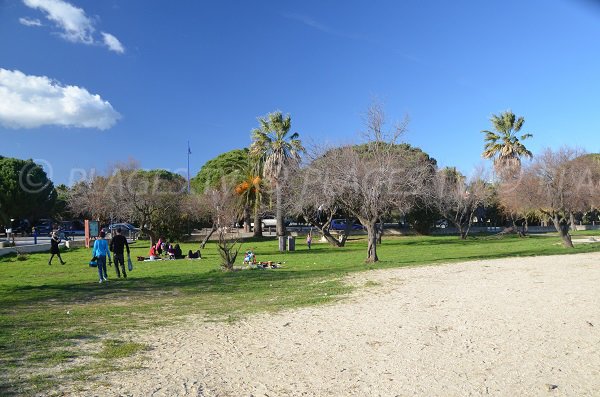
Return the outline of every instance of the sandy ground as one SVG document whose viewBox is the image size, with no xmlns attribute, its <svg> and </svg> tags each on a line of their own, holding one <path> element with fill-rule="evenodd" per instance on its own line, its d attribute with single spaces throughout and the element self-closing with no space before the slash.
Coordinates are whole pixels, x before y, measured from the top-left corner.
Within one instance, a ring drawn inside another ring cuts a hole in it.
<svg viewBox="0 0 600 397">
<path fill-rule="evenodd" d="M 145 369 L 108 375 L 104 380 L 112 385 L 81 391 L 79 395 L 120 396 L 464 396 L 470 395 L 531 396 L 559 395 L 568 396 L 600 395 L 600 254 L 507 259 L 369 272 L 353 276 L 349 281 L 361 286 L 372 280 L 348 299 L 329 305 L 254 316 L 232 324 L 191 321 L 175 327 L 156 330 L 138 338 L 152 346 Z"/>
</svg>

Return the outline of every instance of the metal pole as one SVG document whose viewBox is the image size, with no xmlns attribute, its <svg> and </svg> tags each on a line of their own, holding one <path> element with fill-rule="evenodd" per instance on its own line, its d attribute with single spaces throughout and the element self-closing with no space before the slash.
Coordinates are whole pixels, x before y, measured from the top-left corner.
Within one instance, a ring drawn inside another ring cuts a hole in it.
<svg viewBox="0 0 600 397">
<path fill-rule="evenodd" d="M 190 193 L 190 157 L 191 151 L 189 143 L 189 139 L 188 141 L 188 145 L 187 162 L 187 180 L 188 184 L 187 189 L 188 193 Z"/>
</svg>

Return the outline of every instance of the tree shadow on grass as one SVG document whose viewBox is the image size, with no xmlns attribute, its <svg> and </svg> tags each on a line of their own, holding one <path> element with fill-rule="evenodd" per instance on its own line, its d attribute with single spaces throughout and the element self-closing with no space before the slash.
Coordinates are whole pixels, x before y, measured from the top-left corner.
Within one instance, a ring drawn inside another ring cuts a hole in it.
<svg viewBox="0 0 600 397">
<path fill-rule="evenodd" d="M 107 282 L 100 284 L 94 281 L 53 284 L 19 286 L 7 291 L 1 306 L 14 310 L 42 303 L 49 304 L 81 304 L 101 299 L 118 298 L 123 296 L 136 297 L 154 297 L 174 290 L 183 291 L 188 294 L 201 294 L 207 291 L 214 294 L 227 294 L 256 291 L 269 288 L 270 283 L 276 282 L 301 283 L 301 281 L 343 274 L 346 270 L 340 270 L 327 267 L 296 271 L 281 269 L 236 271 L 227 273 L 216 270 L 195 274 L 160 275 L 137 277 L 131 276 L 127 279 L 112 278 Z"/>
</svg>

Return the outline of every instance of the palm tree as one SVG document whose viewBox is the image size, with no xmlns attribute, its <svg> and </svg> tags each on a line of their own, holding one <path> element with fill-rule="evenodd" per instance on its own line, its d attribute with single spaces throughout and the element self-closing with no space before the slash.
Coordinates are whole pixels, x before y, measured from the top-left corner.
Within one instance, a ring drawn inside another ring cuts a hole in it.
<svg viewBox="0 0 600 397">
<path fill-rule="evenodd" d="M 245 231 L 249 232 L 251 217 L 251 209 L 253 209 L 254 214 L 254 237 L 262 237 L 262 231 L 260 215 L 261 196 L 263 185 L 263 181 L 261 176 L 262 166 L 261 162 L 249 155 L 246 159 L 240 162 L 235 165 L 236 171 L 236 181 L 235 192 L 240 198 L 241 204 L 243 208 Z"/>
<path fill-rule="evenodd" d="M 509 110 L 497 115 L 492 115 L 490 120 L 495 131 L 483 130 L 482 133 L 486 133 L 484 151 L 481 156 L 487 159 L 493 158 L 496 171 L 502 174 L 507 172 L 520 170 L 521 162 L 521 157 L 525 157 L 532 158 L 532 153 L 520 142 L 534 135 L 528 133 L 520 136 L 520 138 L 516 135 L 521 129 L 525 121 L 522 116 L 517 118 L 513 112 Z"/>
<path fill-rule="evenodd" d="M 281 178 L 286 167 L 298 165 L 300 160 L 300 153 L 306 151 L 302 145 L 297 132 L 288 136 L 291 126 L 291 118 L 289 114 L 284 117 L 280 111 L 276 111 L 258 119 L 259 127 L 252 131 L 252 137 L 253 141 L 250 148 L 251 155 L 264 160 L 264 176 L 272 185 L 275 190 L 276 196 L 276 228 L 278 236 L 285 236 L 285 227 L 283 221 L 282 194 L 281 189 Z"/>
</svg>

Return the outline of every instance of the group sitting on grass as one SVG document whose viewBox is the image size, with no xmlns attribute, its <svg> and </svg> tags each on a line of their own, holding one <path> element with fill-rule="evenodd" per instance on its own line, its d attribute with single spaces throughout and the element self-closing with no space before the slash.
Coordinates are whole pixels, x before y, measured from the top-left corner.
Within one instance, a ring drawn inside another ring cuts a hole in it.
<svg viewBox="0 0 600 397">
<path fill-rule="evenodd" d="M 280 268 L 281 262 L 276 263 L 272 261 L 263 261 L 261 262 L 257 261 L 256 256 L 253 250 L 248 250 L 245 254 L 243 262 L 244 265 L 248 265 L 252 268 Z"/>
<path fill-rule="evenodd" d="M 147 257 L 143 257 L 141 256 L 137 257 L 138 261 L 154 261 L 166 259 L 171 260 L 183 259 L 187 257 L 183 255 L 183 253 L 179 244 L 168 243 L 167 241 L 160 238 L 157 243 L 151 246 Z M 188 259 L 201 259 L 201 255 L 200 250 L 193 252 L 190 249 L 187 256 Z"/>
</svg>

